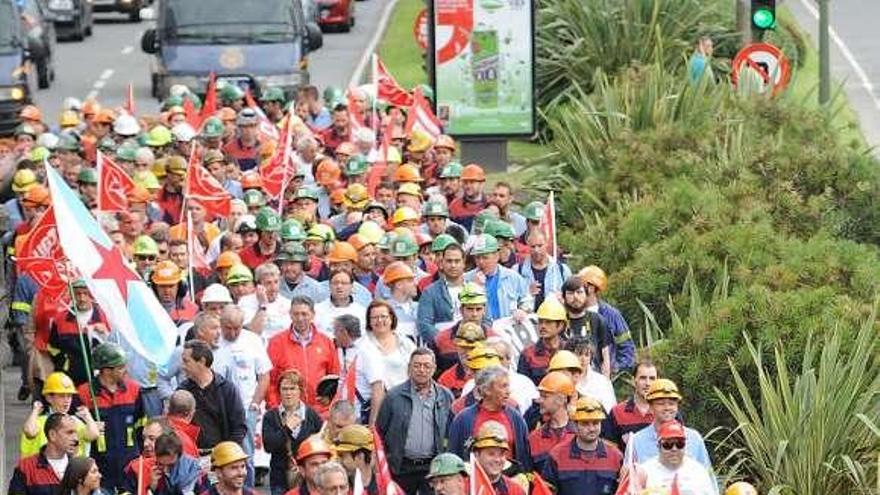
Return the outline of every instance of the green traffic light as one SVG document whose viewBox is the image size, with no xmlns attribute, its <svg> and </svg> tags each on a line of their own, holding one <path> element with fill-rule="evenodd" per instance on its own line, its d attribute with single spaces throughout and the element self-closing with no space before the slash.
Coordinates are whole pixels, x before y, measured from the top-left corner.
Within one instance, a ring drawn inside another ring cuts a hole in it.
<svg viewBox="0 0 880 495">
<path fill-rule="evenodd" d="M 769 9 L 765 8 L 761 8 L 754 11 L 752 18 L 754 25 L 759 29 L 770 29 L 774 27 L 776 22 L 775 18 L 775 14 Z"/>
</svg>

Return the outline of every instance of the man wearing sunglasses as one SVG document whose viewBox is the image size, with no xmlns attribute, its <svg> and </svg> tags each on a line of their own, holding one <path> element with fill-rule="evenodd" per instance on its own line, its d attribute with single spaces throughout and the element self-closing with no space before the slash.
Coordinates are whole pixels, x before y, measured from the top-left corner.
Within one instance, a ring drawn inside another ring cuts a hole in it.
<svg viewBox="0 0 880 495">
<path fill-rule="evenodd" d="M 647 461 L 638 468 L 642 475 L 648 490 L 671 491 L 675 485 L 681 495 L 712 495 L 718 493 L 718 489 L 709 470 L 687 453 L 687 446 L 688 442 L 686 430 L 679 422 L 672 420 L 661 424 L 659 430 L 657 444 L 659 455 Z"/>
</svg>

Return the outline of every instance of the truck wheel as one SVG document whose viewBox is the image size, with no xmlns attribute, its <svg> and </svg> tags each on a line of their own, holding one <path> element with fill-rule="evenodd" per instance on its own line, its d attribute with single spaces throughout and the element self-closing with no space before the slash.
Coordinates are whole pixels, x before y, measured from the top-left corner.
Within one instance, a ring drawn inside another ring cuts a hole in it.
<svg viewBox="0 0 880 495">
<path fill-rule="evenodd" d="M 37 66 L 38 88 L 43 89 L 47 89 L 50 85 L 50 71 L 48 65 L 48 61 L 44 59 L 37 62 Z"/>
</svg>

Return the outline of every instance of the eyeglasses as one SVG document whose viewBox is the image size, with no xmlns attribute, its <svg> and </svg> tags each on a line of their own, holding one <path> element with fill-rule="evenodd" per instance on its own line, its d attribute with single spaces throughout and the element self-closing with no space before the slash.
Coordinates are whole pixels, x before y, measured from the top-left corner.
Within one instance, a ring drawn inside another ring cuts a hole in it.
<svg viewBox="0 0 880 495">
<path fill-rule="evenodd" d="M 674 440 L 664 440 L 660 442 L 660 445 L 663 450 L 671 450 L 674 448 L 678 450 L 684 449 L 685 445 L 685 439 L 676 439 Z"/>
<path fill-rule="evenodd" d="M 372 315 L 368 318 L 372 321 L 382 321 L 389 320 L 392 318 L 388 315 Z"/>
<path fill-rule="evenodd" d="M 155 261 L 158 257 L 154 255 L 137 255 L 134 257 L 138 260 L 143 261 Z"/>
</svg>

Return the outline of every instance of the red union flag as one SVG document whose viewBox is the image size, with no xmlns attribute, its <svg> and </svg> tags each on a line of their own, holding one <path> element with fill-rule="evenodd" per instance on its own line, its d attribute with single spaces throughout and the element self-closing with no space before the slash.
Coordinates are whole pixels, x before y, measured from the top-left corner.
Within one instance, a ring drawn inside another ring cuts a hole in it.
<svg viewBox="0 0 880 495">
<path fill-rule="evenodd" d="M 189 161 L 184 193 L 185 197 L 198 200 L 205 208 L 208 213 L 224 218 L 228 216 L 230 212 L 232 196 L 219 183 L 198 161 L 197 154 L 194 150 Z"/>
<path fill-rule="evenodd" d="M 398 84 L 394 77 L 390 74 L 377 54 L 373 54 L 373 81 L 376 86 L 376 97 L 380 100 L 385 101 L 392 105 L 406 107 L 412 105 L 413 96 Z"/>
<path fill-rule="evenodd" d="M 124 211 L 128 210 L 128 198 L 136 187 L 135 184 L 125 171 L 98 150 L 97 157 L 98 187 L 98 196 L 97 203 L 99 211 Z"/>
<path fill-rule="evenodd" d="M 476 460 L 473 454 L 471 456 L 470 495 L 496 495 L 496 492 L 488 476 L 480 464 Z"/>
<path fill-rule="evenodd" d="M 286 187 L 286 183 L 295 175 L 296 171 L 291 152 L 293 123 L 289 115 L 285 120 L 282 129 L 282 133 L 277 145 L 271 158 L 259 167 L 259 171 L 263 184 L 263 189 L 270 197 L 279 198 L 282 190 Z"/>
<path fill-rule="evenodd" d="M 28 274 L 46 295 L 50 301 L 56 301 L 64 297 L 67 292 L 68 281 L 76 275 L 69 267 L 61 246 L 56 227 L 56 222 L 53 208 L 50 206 L 35 223 L 30 232 L 18 250 L 16 261 L 16 267 L 19 274 Z"/>
<path fill-rule="evenodd" d="M 424 97 L 421 88 L 416 88 L 413 93 L 413 102 L 409 109 L 405 126 L 405 132 L 411 136 L 413 131 L 418 130 L 430 136 L 434 141 L 442 132 L 442 124 L 435 115 L 428 100 Z"/>
<path fill-rule="evenodd" d="M 404 491 L 394 482 L 388 465 L 383 442 L 380 436 L 375 428 L 371 428 L 375 446 L 376 465 L 377 469 L 376 475 L 377 489 L 378 493 L 384 495 L 406 495 Z"/>
</svg>

